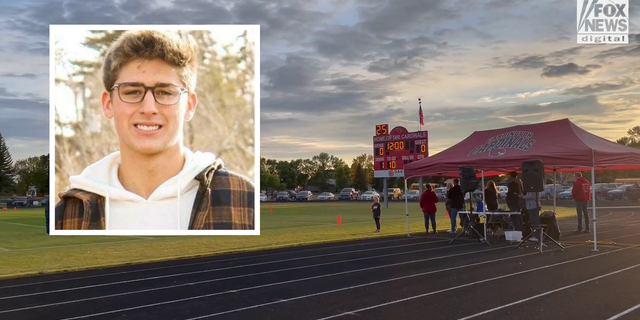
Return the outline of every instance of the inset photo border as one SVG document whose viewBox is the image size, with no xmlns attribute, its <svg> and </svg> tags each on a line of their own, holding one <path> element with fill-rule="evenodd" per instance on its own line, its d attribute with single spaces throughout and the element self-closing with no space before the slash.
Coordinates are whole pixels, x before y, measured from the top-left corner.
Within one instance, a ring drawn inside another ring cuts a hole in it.
<svg viewBox="0 0 640 320">
<path fill-rule="evenodd" d="M 112 235 L 133 236 L 156 235 L 260 235 L 259 184 L 260 100 L 260 25 L 50 25 L 50 141 L 52 194 L 49 206 L 50 235 Z"/>
</svg>

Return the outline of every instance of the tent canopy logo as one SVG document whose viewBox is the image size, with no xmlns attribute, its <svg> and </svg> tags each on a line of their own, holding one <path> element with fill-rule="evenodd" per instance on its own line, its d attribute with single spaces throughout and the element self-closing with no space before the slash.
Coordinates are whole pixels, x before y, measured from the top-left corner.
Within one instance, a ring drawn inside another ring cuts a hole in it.
<svg viewBox="0 0 640 320">
<path fill-rule="evenodd" d="M 527 151 L 531 149 L 535 143 L 535 139 L 533 139 L 533 133 L 526 131 L 512 131 L 500 134 L 487 139 L 485 143 L 474 148 L 468 155 L 468 157 L 483 153 L 488 152 L 490 157 L 498 157 L 505 156 L 507 152 L 507 149 L 515 149 L 523 151 Z"/>
<path fill-rule="evenodd" d="M 600 0 L 577 0 L 577 43 L 582 44 L 603 44 L 607 43 L 616 44 L 628 44 L 629 26 L 629 5 L 628 0 L 608 0 L 600 2 Z"/>
</svg>

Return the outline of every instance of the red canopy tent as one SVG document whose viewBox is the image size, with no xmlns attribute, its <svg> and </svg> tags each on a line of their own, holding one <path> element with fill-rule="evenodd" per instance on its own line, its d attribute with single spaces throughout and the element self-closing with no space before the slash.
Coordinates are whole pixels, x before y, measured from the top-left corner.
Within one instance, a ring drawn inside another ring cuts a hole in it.
<svg viewBox="0 0 640 320">
<path fill-rule="evenodd" d="M 594 178 L 596 170 L 613 170 L 640 169 L 640 150 L 615 143 L 592 134 L 577 126 L 568 119 L 527 125 L 523 125 L 484 131 L 476 131 L 459 143 L 431 157 L 407 164 L 404 168 L 405 178 L 429 176 L 458 176 L 460 166 L 470 166 L 481 171 L 482 177 L 502 174 L 511 171 L 519 171 L 523 161 L 542 160 L 546 172 L 559 171 L 591 171 Z M 594 250 L 597 250 L 595 192 L 592 188 L 593 207 Z"/>
<path fill-rule="evenodd" d="M 511 171 L 519 171 L 523 161 L 534 160 L 541 160 L 548 172 L 556 171 L 560 172 L 569 171 L 608 170 L 640 169 L 640 149 L 627 147 L 596 136 L 577 126 L 568 119 L 482 131 L 476 131 L 459 143 L 431 157 L 405 165 L 404 172 L 406 178 L 425 176 L 459 176 L 459 166 L 471 166 L 476 169 L 483 170 L 485 176 L 499 175 Z"/>
</svg>

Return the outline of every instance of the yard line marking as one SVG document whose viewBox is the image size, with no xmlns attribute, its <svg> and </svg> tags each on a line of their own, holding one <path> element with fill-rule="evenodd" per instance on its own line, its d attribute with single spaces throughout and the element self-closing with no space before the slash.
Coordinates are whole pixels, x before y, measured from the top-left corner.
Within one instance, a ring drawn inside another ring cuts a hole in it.
<svg viewBox="0 0 640 320">
<path fill-rule="evenodd" d="M 527 298 L 523 299 L 501 306 L 478 313 L 459 319 L 460 320 L 467 320 L 505 308 L 518 304 L 541 297 L 557 292 L 574 287 L 593 281 L 600 279 L 632 269 L 640 266 L 640 263 L 632 266 L 602 275 L 559 288 Z"/>
<path fill-rule="evenodd" d="M 127 240 L 117 241 L 103 242 L 91 243 L 77 244 L 58 246 L 37 247 L 37 248 L 15 249 L 9 250 L 5 252 L 13 252 L 30 251 L 46 249 L 59 248 L 74 247 L 81 246 L 85 246 L 100 245 L 118 243 L 123 243 L 127 242 L 128 243 L 132 242 L 147 241 L 149 240 L 147 240 L 141 239 L 143 240 Z M 6 287 L 0 287 L 0 289 L 4 288 L 8 288 Z M 149 238 L 152 239 L 154 238 Z"/>
<path fill-rule="evenodd" d="M 9 251 L 9 249 L 4 248 L 0 247 L 0 251 Z"/>
<path fill-rule="evenodd" d="M 82 279 L 103 277 L 123 274 L 144 272 L 148 271 L 182 267 L 205 264 L 210 264 L 247 259 L 268 257 L 278 255 L 325 250 L 337 248 L 335 247 L 327 247 L 323 248 L 319 248 L 305 249 L 293 252 L 285 252 L 271 253 L 254 256 L 223 259 L 215 261 L 207 261 L 159 267 L 141 269 L 137 270 L 125 271 L 103 274 L 79 277 L 45 281 L 28 283 L 23 284 L 0 287 L 0 289 L 36 285 L 59 282 L 67 282 L 71 280 L 77 280 Z M 343 248 L 357 246 L 361 246 L 371 244 L 375 245 L 380 243 L 406 241 L 409 240 L 423 240 L 423 238 L 406 238 L 366 242 L 341 246 L 340 248 Z M 427 244 L 443 242 L 447 242 L 451 239 L 443 239 L 445 240 L 440 240 L 424 242 L 418 242 L 418 244 Z M 386 246 L 384 247 L 376 247 L 380 249 L 393 248 L 398 246 Z M 91 245 L 89 244 L 81 244 L 84 245 Z"/>
<path fill-rule="evenodd" d="M 382 307 L 432 295 L 471 286 L 492 281 L 511 277 L 553 267 L 587 259 L 589 259 L 629 249 L 627 248 L 622 248 L 608 252 L 604 252 L 593 255 L 544 266 L 525 270 L 500 276 L 461 285 L 417 295 L 372 306 L 349 311 L 331 316 L 318 319 L 319 320 L 325 320 L 343 316 L 352 313 L 356 313 Z M 192 318 L 186 320 L 193 320 L 203 318 L 203 316 L 198 318 Z M 208 317 L 223 314 L 222 313 L 205 316 Z M 234 311 L 234 310 L 224 312 L 227 313 Z M 639 264 L 635 266 L 640 266 Z M 384 280 L 380 282 L 387 281 Z"/>
<path fill-rule="evenodd" d="M 608 320 L 614 320 L 619 318 L 639 308 L 640 308 L 640 304 L 639 304 L 635 306 L 626 310 L 623 312 L 613 316 L 607 319 Z"/>
<path fill-rule="evenodd" d="M 28 224 L 16 223 L 12 222 L 0 221 L 0 223 L 15 225 L 31 227 L 42 228 L 46 228 L 46 226 L 34 225 Z"/>
<path fill-rule="evenodd" d="M 91 285 L 39 292 L 4 297 L 0 297 L 0 300 L 4 300 L 30 296 L 40 295 L 84 289 L 129 283 L 160 279 L 188 275 L 206 273 L 225 270 L 235 269 L 252 266 L 256 266 L 274 263 L 308 259 L 310 257 L 304 257 L 302 258 L 294 258 L 277 261 L 270 261 L 238 266 L 234 266 L 188 272 L 158 276 L 135 279 Z M 455 247 L 474 245 L 474 243 L 446 246 L 424 249 L 415 250 L 404 252 L 397 252 L 389 254 L 344 260 L 321 263 L 313 265 L 302 266 L 283 269 L 272 270 L 266 273 L 294 270 L 333 264 L 340 264 L 348 262 L 358 261 L 405 254 L 445 249 L 449 249 Z M 326 255 L 320 255 L 320 257 L 328 256 L 337 254 L 328 254 Z M 366 251 L 362 250 L 360 251 L 351 251 L 350 253 Z M 376 248 L 365 250 L 367 251 L 372 250 L 376 250 Z M 252 276 L 256 273 L 244 276 Z"/>
<path fill-rule="evenodd" d="M 512 248 L 509 246 L 503 246 L 479 251 L 475 251 L 456 254 L 415 260 L 384 265 L 364 268 L 334 273 L 297 279 L 284 281 L 280 282 L 230 290 L 206 295 L 206 297 L 240 292 L 255 289 L 315 279 L 377 269 L 395 266 L 454 257 L 508 248 Z M 260 275 L 274 272 L 262 272 L 249 275 L 232 276 L 224 278 L 200 281 L 168 286 L 114 294 L 61 302 L 59 302 L 16 309 L 0 311 L 0 314 L 26 310 L 66 304 L 82 302 L 92 300 L 101 299 L 139 293 L 185 286 L 189 286 L 243 277 Z M 488 263 L 502 260 L 502 259 L 488 261 L 482 263 Z M 143 308 L 149 305 L 143 305 L 135 308 Z M 288 271 L 290 269 L 284 269 L 277 272 Z M 473 264 L 462 266 L 465 267 L 472 266 Z M 511 256 L 509 259 L 515 258 Z M 191 297 L 194 299 L 198 297 Z M 532 253 L 526 255 L 534 254 Z"/>
</svg>

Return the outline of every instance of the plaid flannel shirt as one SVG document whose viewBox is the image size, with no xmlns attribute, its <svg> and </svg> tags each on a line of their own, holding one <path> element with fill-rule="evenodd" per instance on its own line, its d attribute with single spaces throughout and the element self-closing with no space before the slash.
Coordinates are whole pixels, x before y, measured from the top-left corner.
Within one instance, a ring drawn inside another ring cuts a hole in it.
<svg viewBox="0 0 640 320">
<path fill-rule="evenodd" d="M 197 175 L 195 179 L 199 181 L 199 185 L 192 210 L 189 226 L 189 230 L 251 230 L 255 229 L 254 208 L 254 200 L 255 188 L 253 183 L 247 179 L 237 174 L 215 165 L 211 165 Z M 105 230 L 105 197 L 79 189 L 72 189 L 67 192 L 60 194 L 60 201 L 56 204 L 55 213 L 55 230 Z"/>
</svg>

